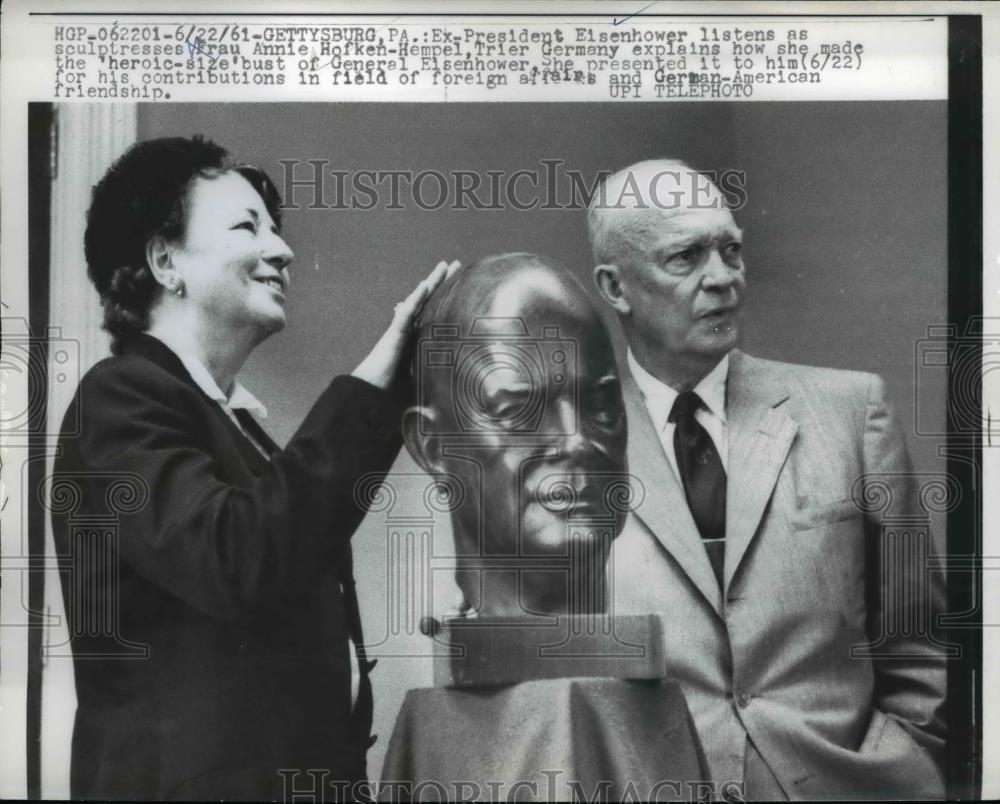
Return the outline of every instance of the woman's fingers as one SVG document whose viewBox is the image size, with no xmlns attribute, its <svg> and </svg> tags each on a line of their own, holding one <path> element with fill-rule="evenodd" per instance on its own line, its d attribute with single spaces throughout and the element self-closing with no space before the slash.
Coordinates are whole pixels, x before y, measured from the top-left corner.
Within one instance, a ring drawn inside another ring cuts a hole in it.
<svg viewBox="0 0 1000 804">
<path fill-rule="evenodd" d="M 409 329 L 424 303 L 429 296 L 429 291 L 426 282 L 422 280 L 406 299 L 395 306 L 392 328 L 399 332 L 404 332 Z"/>
<path fill-rule="evenodd" d="M 454 274 L 461 265 L 457 260 L 449 263 L 441 261 L 435 267 L 414 289 L 404 300 L 395 307 L 393 322 L 397 331 L 402 332 L 408 331 L 426 302 L 436 289 Z"/>
<path fill-rule="evenodd" d="M 395 306 L 394 322 L 405 322 L 412 317 L 429 294 L 428 277 L 418 283 L 408 296 L 401 302 Z"/>
<path fill-rule="evenodd" d="M 408 345 L 413 346 L 413 326 L 424 305 L 434 291 L 460 268 L 460 263 L 456 261 L 449 263 L 441 261 L 413 290 L 404 300 L 395 305 L 392 322 L 369 354 L 353 372 L 355 376 L 383 388 L 389 388 L 399 372 L 401 361 L 405 362 Z"/>
</svg>

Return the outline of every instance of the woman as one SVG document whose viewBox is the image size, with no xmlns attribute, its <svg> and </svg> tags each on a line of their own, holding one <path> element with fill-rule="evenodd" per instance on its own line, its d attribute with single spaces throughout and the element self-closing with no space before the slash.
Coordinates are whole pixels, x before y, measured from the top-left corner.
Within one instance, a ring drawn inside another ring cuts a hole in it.
<svg viewBox="0 0 1000 804">
<path fill-rule="evenodd" d="M 260 406 L 235 378 L 252 349 L 283 326 L 292 252 L 280 235 L 279 194 L 262 170 L 236 164 L 224 149 L 206 140 L 169 138 L 138 143 L 115 163 L 94 190 L 85 239 L 88 272 L 101 297 L 113 353 L 84 376 L 73 404 L 82 417 L 78 436 L 63 427 L 53 489 L 53 517 L 75 660 L 78 707 L 73 740 L 71 790 L 77 798 L 274 799 L 315 784 L 340 785 L 364 780 L 371 716 L 369 665 L 351 649 L 361 638 L 348 541 L 365 513 L 353 490 L 362 475 L 388 470 L 401 444 L 398 381 L 413 322 L 427 296 L 458 266 L 440 264 L 396 309 L 390 328 L 353 374 L 332 380 L 285 449 L 279 449 L 246 412 Z M 109 529 L 72 527 L 88 517 L 116 523 Z M 67 482 L 75 489 L 72 506 L 63 502 Z"/>
</svg>

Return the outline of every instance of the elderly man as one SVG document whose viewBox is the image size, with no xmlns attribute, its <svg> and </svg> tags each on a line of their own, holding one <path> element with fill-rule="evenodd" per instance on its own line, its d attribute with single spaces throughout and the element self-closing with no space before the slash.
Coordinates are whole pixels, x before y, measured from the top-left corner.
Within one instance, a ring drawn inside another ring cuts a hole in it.
<svg viewBox="0 0 1000 804">
<path fill-rule="evenodd" d="M 751 357 L 738 350 L 746 276 L 739 229 L 717 186 L 679 161 L 647 161 L 610 176 L 590 204 L 589 224 L 598 292 L 617 314 L 627 340 L 629 377 L 623 383 L 630 434 L 628 467 L 644 486 L 644 501 L 612 551 L 616 611 L 657 612 L 663 617 L 667 677 L 679 681 L 687 696 L 715 784 L 742 780 L 748 799 L 942 797 L 944 653 L 932 636 L 911 625 L 932 620 L 944 601 L 942 577 L 884 547 L 913 543 L 887 540 L 879 517 L 862 505 L 875 478 L 892 492 L 893 514 L 919 513 L 903 432 L 884 396 L 883 382 L 874 375 L 784 364 Z"/>
</svg>

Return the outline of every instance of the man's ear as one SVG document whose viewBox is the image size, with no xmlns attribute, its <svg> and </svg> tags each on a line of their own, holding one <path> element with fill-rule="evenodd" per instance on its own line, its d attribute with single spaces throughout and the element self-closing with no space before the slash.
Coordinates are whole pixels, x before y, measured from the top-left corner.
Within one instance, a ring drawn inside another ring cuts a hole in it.
<svg viewBox="0 0 1000 804">
<path fill-rule="evenodd" d="M 419 466 L 431 475 L 444 472 L 441 456 L 440 438 L 436 433 L 438 414 L 427 406 L 412 406 L 404 412 L 402 422 L 402 433 L 404 442 L 409 452 Z"/>
<path fill-rule="evenodd" d="M 600 295 L 619 315 L 628 315 L 631 311 L 631 307 L 624 294 L 624 290 L 619 266 L 615 264 L 600 264 L 595 267 L 593 274 L 595 284 Z"/>
<path fill-rule="evenodd" d="M 159 235 L 155 235 L 147 241 L 145 253 L 147 265 L 156 281 L 166 289 L 170 290 L 173 283 L 172 277 L 176 276 L 177 272 L 172 263 L 170 247 L 165 238 Z"/>
</svg>

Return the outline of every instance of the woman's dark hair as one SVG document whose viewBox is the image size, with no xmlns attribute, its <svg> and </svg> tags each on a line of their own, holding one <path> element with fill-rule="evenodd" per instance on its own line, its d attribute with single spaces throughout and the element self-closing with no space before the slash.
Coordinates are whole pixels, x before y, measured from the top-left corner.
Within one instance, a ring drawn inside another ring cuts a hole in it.
<svg viewBox="0 0 1000 804">
<path fill-rule="evenodd" d="M 146 247 L 151 237 L 158 235 L 170 241 L 183 236 L 187 220 L 187 198 L 192 182 L 199 177 L 211 178 L 231 170 L 242 175 L 260 195 L 276 225 L 280 226 L 281 198 L 272 181 L 261 169 L 237 163 L 227 150 L 200 136 L 189 138 L 162 138 L 135 143 L 111 166 L 93 190 L 84 241 L 88 275 L 99 293 L 104 310 L 104 327 L 112 337 L 112 350 L 117 352 L 123 339 L 148 329 L 150 307 L 161 290 L 146 262 Z"/>
</svg>

